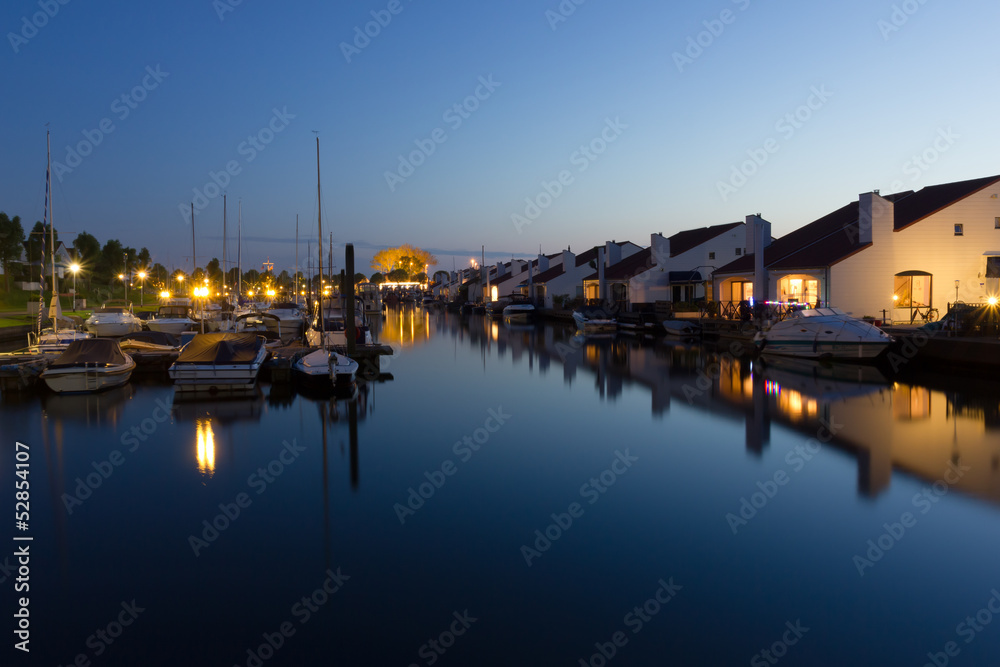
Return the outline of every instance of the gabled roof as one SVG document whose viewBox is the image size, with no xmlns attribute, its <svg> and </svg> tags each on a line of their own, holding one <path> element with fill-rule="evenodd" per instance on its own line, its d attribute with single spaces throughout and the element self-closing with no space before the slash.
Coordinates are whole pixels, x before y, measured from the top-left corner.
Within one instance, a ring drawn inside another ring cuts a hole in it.
<svg viewBox="0 0 1000 667">
<path fill-rule="evenodd" d="M 987 187 L 1000 181 L 1000 175 L 926 187 L 913 193 L 897 202 L 894 208 L 894 231 L 898 231 L 947 207 Z"/>
<path fill-rule="evenodd" d="M 730 223 L 697 229 L 681 231 L 669 237 L 670 245 L 670 256 L 673 257 L 688 251 L 724 233 L 745 224 L 741 222 Z"/>
<path fill-rule="evenodd" d="M 605 269 L 605 281 L 621 281 L 628 280 L 637 275 L 649 269 L 652 265 L 651 248 L 646 248 L 632 255 Z M 596 272 L 583 279 L 586 281 L 598 280 L 598 273 Z"/>
</svg>

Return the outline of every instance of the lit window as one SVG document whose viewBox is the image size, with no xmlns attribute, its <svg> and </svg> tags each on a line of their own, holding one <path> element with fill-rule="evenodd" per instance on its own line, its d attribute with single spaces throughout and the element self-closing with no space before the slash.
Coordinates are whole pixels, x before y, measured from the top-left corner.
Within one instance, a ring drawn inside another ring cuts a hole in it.
<svg viewBox="0 0 1000 667">
<path fill-rule="evenodd" d="M 708 259 L 713 260 L 715 259 L 715 252 L 709 252 L 708 255 Z M 997 226 L 1000 227 L 1000 218 L 997 218 L 998 224 Z"/>
<path fill-rule="evenodd" d="M 956 223 L 954 226 L 954 232 L 955 236 L 962 236 L 964 232 L 964 228 L 962 223 Z"/>
</svg>

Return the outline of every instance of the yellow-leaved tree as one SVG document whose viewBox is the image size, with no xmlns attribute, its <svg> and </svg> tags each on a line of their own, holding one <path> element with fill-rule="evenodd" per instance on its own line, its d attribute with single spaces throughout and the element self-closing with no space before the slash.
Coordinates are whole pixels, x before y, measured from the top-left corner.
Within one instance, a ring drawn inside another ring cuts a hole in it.
<svg viewBox="0 0 1000 667">
<path fill-rule="evenodd" d="M 409 244 L 404 244 L 398 247 L 384 249 L 376 252 L 370 264 L 371 268 L 384 274 L 388 274 L 394 270 L 400 269 L 406 271 L 408 277 L 412 278 L 418 274 L 425 272 L 425 269 L 437 264 L 437 259 L 429 252 Z"/>
</svg>

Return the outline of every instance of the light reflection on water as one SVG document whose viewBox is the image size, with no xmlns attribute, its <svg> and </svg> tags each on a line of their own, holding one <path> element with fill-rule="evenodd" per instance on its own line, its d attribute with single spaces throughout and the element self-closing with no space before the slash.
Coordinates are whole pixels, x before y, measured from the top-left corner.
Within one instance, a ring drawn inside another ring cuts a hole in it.
<svg viewBox="0 0 1000 667">
<path fill-rule="evenodd" d="M 580 664 L 621 629 L 629 641 L 608 664 L 745 664 L 780 637 L 785 622 L 800 618 L 811 630 L 786 658 L 788 664 L 919 664 L 955 637 L 955 624 L 982 606 L 996 582 L 995 553 L 1000 546 L 1000 395 L 991 385 L 916 373 L 894 378 L 876 368 L 750 357 L 727 342 L 714 347 L 616 336 L 582 337 L 560 326 L 514 326 L 487 318 L 401 307 L 374 324 L 377 338 L 397 351 L 382 363 L 392 381 L 360 384 L 352 396 L 312 395 L 265 382 L 250 399 L 179 401 L 168 384 L 147 377 L 97 396 L 6 397 L 0 407 L 4 443 L 0 497 L 12 497 L 10 434 L 32 445 L 33 574 L 38 602 L 39 659 L 62 665 L 87 649 L 86 637 L 110 621 L 119 602 L 135 598 L 150 611 L 98 660 L 111 664 L 178 664 L 196 648 L 205 663 L 247 664 L 247 651 L 288 620 L 297 631 L 265 666 L 325 661 L 349 664 L 428 664 L 419 649 L 465 609 L 479 620 L 440 659 L 442 664 Z M 909 510 L 918 521 L 862 578 L 851 560 Z M 685 587 L 638 634 L 623 624 L 625 615 L 671 577 Z M 340 566 L 352 578 L 305 623 L 290 610 Z M 520 552 L 575 501 L 583 511 L 528 568 Z M 734 533 L 726 519 L 781 471 L 790 479 Z M 626 450 L 638 460 L 591 503 L 580 492 Z M 966 664 L 989 664 L 1000 648 L 1000 634 L 984 632 L 961 650 Z M 455 446 L 487 424 L 491 410 L 512 415 L 475 450 Z M 954 469 L 963 471 L 923 513 L 914 499 Z M 411 489 L 421 503 L 402 525 L 394 506 L 408 502 Z M 250 501 L 235 518 L 227 518 L 241 492 Z M 207 542 L 195 557 L 190 537 Z M 67 508 L 67 495 L 87 497 Z M 121 465 L 104 465 L 117 450 Z M 219 533 L 209 542 L 204 521 Z"/>
</svg>

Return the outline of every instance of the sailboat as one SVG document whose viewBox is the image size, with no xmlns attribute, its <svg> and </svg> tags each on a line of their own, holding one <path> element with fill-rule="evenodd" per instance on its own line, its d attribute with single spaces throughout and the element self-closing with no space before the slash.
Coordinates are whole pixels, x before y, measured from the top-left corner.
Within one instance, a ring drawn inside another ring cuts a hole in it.
<svg viewBox="0 0 1000 667">
<path fill-rule="evenodd" d="M 53 294 L 49 312 L 49 317 L 53 324 L 52 328 L 41 330 L 41 313 L 39 313 L 39 332 L 28 334 L 29 350 L 33 352 L 63 352 L 73 341 L 90 339 L 92 336 L 88 333 L 77 330 L 70 320 L 63 316 L 58 294 L 58 289 L 55 259 L 55 242 L 54 223 L 52 211 L 50 134 L 47 132 L 46 211 L 49 224 L 50 238 L 50 261 L 52 269 L 52 284 Z M 64 328 L 60 330 L 60 320 L 64 320 Z"/>
<path fill-rule="evenodd" d="M 339 388 L 349 386 L 355 381 L 358 368 L 357 362 L 327 347 L 326 327 L 327 317 L 323 303 L 322 286 L 319 288 L 319 304 L 316 326 L 320 348 L 301 357 L 294 362 L 292 368 L 308 384 Z M 319 152 L 319 137 L 316 141 L 317 155 L 317 187 L 319 207 L 319 273 L 322 277 L 322 219 Z M 311 338 L 309 344 L 314 344 Z"/>
</svg>

